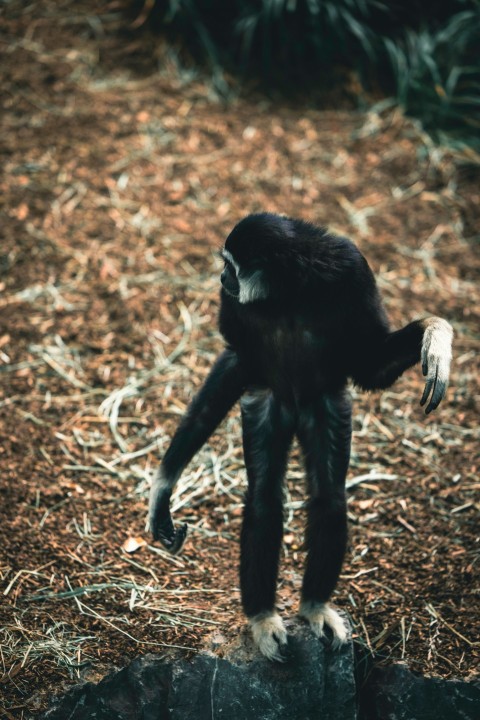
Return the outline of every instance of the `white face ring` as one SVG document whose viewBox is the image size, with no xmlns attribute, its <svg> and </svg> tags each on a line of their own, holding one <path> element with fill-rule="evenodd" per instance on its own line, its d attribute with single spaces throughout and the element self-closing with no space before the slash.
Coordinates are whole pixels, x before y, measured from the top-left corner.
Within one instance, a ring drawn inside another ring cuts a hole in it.
<svg viewBox="0 0 480 720">
<path fill-rule="evenodd" d="M 239 265 L 235 260 L 229 251 L 224 249 L 222 252 L 222 257 L 233 266 L 236 272 L 240 288 L 238 299 L 241 304 L 246 304 L 258 300 L 268 298 L 268 292 L 263 279 L 263 274 L 261 270 L 254 271 L 249 277 L 245 277 L 242 272 Z M 225 288 L 226 292 L 233 297 L 237 297 L 231 293 Z"/>
</svg>

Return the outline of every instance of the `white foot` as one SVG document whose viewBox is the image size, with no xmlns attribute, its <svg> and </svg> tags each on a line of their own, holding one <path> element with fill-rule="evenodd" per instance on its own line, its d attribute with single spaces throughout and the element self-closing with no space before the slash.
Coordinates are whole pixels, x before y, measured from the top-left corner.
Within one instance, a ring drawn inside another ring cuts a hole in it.
<svg viewBox="0 0 480 720">
<path fill-rule="evenodd" d="M 328 603 L 316 603 L 311 601 L 301 602 L 299 615 L 308 621 L 313 632 L 319 638 L 324 637 L 324 625 L 328 626 L 333 633 L 332 648 L 337 649 L 347 641 L 347 629 L 344 621 L 337 611 L 332 608 Z"/>
<path fill-rule="evenodd" d="M 261 653 L 270 660 L 280 662 L 285 662 L 284 652 L 287 646 L 287 634 L 281 618 L 278 614 L 269 612 L 270 613 L 261 613 L 254 617 L 249 619 L 249 624 L 251 628 L 254 641 Z"/>
</svg>

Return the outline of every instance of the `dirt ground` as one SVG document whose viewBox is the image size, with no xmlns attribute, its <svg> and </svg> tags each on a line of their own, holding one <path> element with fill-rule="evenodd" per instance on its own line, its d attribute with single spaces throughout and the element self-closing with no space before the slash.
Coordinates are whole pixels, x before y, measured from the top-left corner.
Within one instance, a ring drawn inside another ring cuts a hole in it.
<svg viewBox="0 0 480 720">
<path fill-rule="evenodd" d="M 414 671 L 467 679 L 479 671 L 477 560 L 478 556 L 480 257 L 477 238 L 480 202 L 479 158 L 435 147 L 415 124 L 393 109 L 364 113 L 347 107 L 322 109 L 245 94 L 224 105 L 201 75 L 179 68 L 175 51 L 126 26 L 121 2 L 104 3 L 101 16 L 92 0 L 50 2 L 9 2 L 1 9 L 1 116 L 0 363 L 1 622 L 0 689 L 6 717 L 32 717 L 45 706 L 49 695 L 82 678 L 95 679 L 141 653 L 201 648 L 214 633 L 218 645 L 231 641 L 244 626 L 239 599 L 237 571 L 242 499 L 245 486 L 238 412 L 233 412 L 187 470 L 174 497 L 175 518 L 189 524 L 190 536 L 181 557 L 171 558 L 151 544 L 143 529 L 149 482 L 180 416 L 223 345 L 216 329 L 220 263 L 216 253 L 233 224 L 250 211 L 268 210 L 305 218 L 354 238 L 377 275 L 392 324 L 397 327 L 416 317 L 435 314 L 448 318 L 456 330 L 453 375 L 448 396 L 437 412 L 426 418 L 418 404 L 423 386 L 420 368 L 411 370 L 388 392 L 361 395 L 355 389 L 354 441 L 349 480 L 350 544 L 334 601 L 350 615 L 357 641 L 383 662 L 403 659 Z M 285 537 L 278 602 L 284 616 L 296 612 L 302 569 L 303 478 L 296 449 L 289 467 Z"/>
</svg>

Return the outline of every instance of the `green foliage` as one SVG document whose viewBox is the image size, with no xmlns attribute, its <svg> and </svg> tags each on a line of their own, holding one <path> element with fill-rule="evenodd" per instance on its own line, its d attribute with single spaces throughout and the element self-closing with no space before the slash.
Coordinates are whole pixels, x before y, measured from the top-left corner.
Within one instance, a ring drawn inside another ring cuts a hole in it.
<svg viewBox="0 0 480 720">
<path fill-rule="evenodd" d="M 472 145 L 480 146 L 480 24 L 478 11 L 466 11 L 454 15 L 438 30 L 406 31 L 403 38 L 396 42 L 388 38 L 384 41 L 393 75 L 396 98 L 408 113 L 420 118 L 425 128 L 438 135 L 447 130 L 452 137 L 459 140 L 467 138 Z"/>
<path fill-rule="evenodd" d="M 479 126 L 480 80 L 480 0 L 451 0 L 441 3 L 425 0 L 283 0 L 148 0 L 153 6 L 152 19 L 164 30 L 181 41 L 191 55 L 209 64 L 218 89 L 227 91 L 223 71 L 243 77 L 255 77 L 268 88 L 279 88 L 288 92 L 312 88 L 321 89 L 335 85 L 337 68 L 356 71 L 364 83 L 379 83 L 385 92 L 392 92 L 407 112 L 420 118 L 428 130 L 456 132 L 475 145 Z"/>
<path fill-rule="evenodd" d="M 374 36 L 368 25 L 369 16 L 373 8 L 379 8 L 380 4 L 371 0 L 264 0 L 260 2 L 241 3 L 243 10 L 242 15 L 235 23 L 234 32 L 241 40 L 241 58 L 244 66 L 252 65 L 258 55 L 258 45 L 262 46 L 263 73 L 269 77 L 277 75 L 289 81 L 310 76 L 313 70 L 317 72 L 344 60 L 351 52 L 363 60 L 374 55 Z"/>
<path fill-rule="evenodd" d="M 374 34 L 368 25 L 373 12 L 382 9 L 380 0 L 157 0 L 155 7 L 157 18 L 174 34 L 183 38 L 193 54 L 205 56 L 213 69 L 223 67 L 231 71 L 254 75 L 266 83 L 284 87 L 311 79 L 324 70 L 354 55 L 361 62 L 374 57 Z"/>
</svg>

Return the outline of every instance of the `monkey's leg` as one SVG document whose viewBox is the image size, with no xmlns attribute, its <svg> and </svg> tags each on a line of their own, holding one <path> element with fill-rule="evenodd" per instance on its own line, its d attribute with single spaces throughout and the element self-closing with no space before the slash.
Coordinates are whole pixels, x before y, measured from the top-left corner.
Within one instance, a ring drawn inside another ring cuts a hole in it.
<svg viewBox="0 0 480 720">
<path fill-rule="evenodd" d="M 352 374 L 354 380 L 365 389 L 381 389 L 390 387 L 404 371 L 421 361 L 423 374 L 426 378 L 426 385 L 420 402 L 423 407 L 431 393 L 430 400 L 426 408 L 426 415 L 437 408 L 440 402 L 445 396 L 448 385 L 452 352 L 453 329 L 447 321 L 437 317 L 431 317 L 424 320 L 415 321 L 400 330 L 376 337 L 372 342 L 365 337 L 363 347 L 356 355 L 356 367 Z"/>
<path fill-rule="evenodd" d="M 306 564 L 303 582 L 300 615 L 308 620 L 314 633 L 319 637 L 323 636 L 324 625 L 329 626 L 333 634 L 333 647 L 338 647 L 346 640 L 347 632 L 342 618 L 327 602 L 334 590 L 340 573 L 347 543 L 347 515 L 345 491 L 345 480 L 349 464 L 351 433 L 351 404 L 347 394 L 342 391 L 336 394 L 325 395 L 315 402 L 315 406 L 303 410 L 299 420 L 298 436 L 304 455 L 309 491 L 305 544 L 307 552 Z"/>
<path fill-rule="evenodd" d="M 236 354 L 230 350 L 225 350 L 219 357 L 202 387 L 191 403 L 178 428 L 164 457 L 158 472 L 152 484 L 149 500 L 149 511 L 147 523 L 155 540 L 159 540 L 173 554 L 178 553 L 182 546 L 186 535 L 186 525 L 181 526 L 178 530 L 174 529 L 170 512 L 170 498 L 175 485 L 185 467 L 195 454 L 204 444 L 244 391 L 246 380 Z"/>
<path fill-rule="evenodd" d="M 243 608 L 248 619 L 256 645 L 267 658 L 283 662 L 282 652 L 286 649 L 287 635 L 281 619 L 275 610 L 275 600 L 281 542 L 283 533 L 283 482 L 289 449 L 293 438 L 294 426 L 293 416 L 268 390 L 260 394 L 246 396 L 241 400 L 243 429 L 243 442 L 248 481 L 241 538 L 240 582 Z"/>
</svg>

